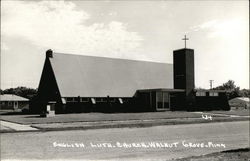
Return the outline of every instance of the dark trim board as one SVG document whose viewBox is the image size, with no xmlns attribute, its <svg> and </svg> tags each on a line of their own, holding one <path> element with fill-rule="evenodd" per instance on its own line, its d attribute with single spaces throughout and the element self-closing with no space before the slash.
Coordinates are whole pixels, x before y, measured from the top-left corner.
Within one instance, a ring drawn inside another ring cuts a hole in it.
<svg viewBox="0 0 250 161">
<path fill-rule="evenodd" d="M 187 106 L 185 101 L 186 97 L 185 91 L 180 90 L 158 89 L 149 89 L 145 90 L 137 90 L 135 95 L 132 97 L 81 97 L 65 97 L 60 99 L 62 100 L 54 103 L 54 109 L 56 113 L 71 113 L 94 112 L 112 113 L 119 112 L 139 112 L 174 111 L 198 111 L 221 110 L 230 110 L 226 94 L 225 92 L 220 91 L 217 96 L 208 96 L 208 93 L 204 96 L 195 96 L 195 101 L 192 107 Z M 44 107 L 49 103 L 43 102 L 37 102 L 36 104 L 45 106 L 38 111 L 40 113 L 47 109 Z"/>
</svg>

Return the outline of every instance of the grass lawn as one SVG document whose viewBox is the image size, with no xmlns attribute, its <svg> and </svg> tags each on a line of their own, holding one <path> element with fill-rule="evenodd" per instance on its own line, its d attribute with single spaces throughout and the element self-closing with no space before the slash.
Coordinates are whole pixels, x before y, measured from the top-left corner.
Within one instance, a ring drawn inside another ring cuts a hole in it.
<svg viewBox="0 0 250 161">
<path fill-rule="evenodd" d="M 246 148 L 244 149 L 231 150 L 227 151 L 214 153 L 201 156 L 192 157 L 175 160 L 178 161 L 249 161 L 250 157 L 250 148 Z"/>
<path fill-rule="evenodd" d="M 21 115 L 16 113 L 8 115 L 1 115 L 1 120 L 2 120 L 23 124 L 39 124 L 58 123 L 62 123 L 83 122 L 88 122 L 109 121 L 115 121 L 136 120 L 150 120 L 171 119 L 178 119 L 197 118 L 201 119 L 202 118 L 202 114 L 201 113 L 189 112 L 180 111 L 176 112 L 169 111 L 166 111 L 162 112 L 155 112 L 133 113 L 86 113 L 64 114 L 59 114 L 53 117 L 47 117 L 49 118 L 41 117 L 38 115 Z M 236 115 L 245 116 L 249 115 L 249 111 L 208 111 L 215 120 L 216 120 L 217 117 L 219 120 L 228 120 L 229 116 L 220 116 L 211 114 L 212 113 L 217 114 L 221 114 Z"/>
<path fill-rule="evenodd" d="M 105 121 L 113 121 L 134 120 L 148 120 L 165 119 L 186 118 L 201 118 L 201 114 L 190 112 L 175 112 L 168 111 L 164 112 L 156 112 L 134 113 L 111 113 L 113 114 L 107 113 L 90 113 L 68 114 L 59 114 L 53 117 L 49 117 L 47 118 L 41 117 L 38 115 L 1 115 L 1 120 L 3 120 L 24 124 L 38 124 L 51 123 L 80 122 L 84 122 Z"/>
<path fill-rule="evenodd" d="M 231 115 L 246 116 L 250 116 L 250 110 L 249 109 L 245 109 L 243 110 L 237 110 L 223 111 L 208 111 L 208 113 L 221 114 Z"/>
</svg>

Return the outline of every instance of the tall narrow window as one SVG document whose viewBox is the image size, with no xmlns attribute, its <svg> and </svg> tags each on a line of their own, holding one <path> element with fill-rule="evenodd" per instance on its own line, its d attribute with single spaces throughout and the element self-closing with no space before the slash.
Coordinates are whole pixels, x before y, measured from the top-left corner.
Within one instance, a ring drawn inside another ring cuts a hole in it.
<svg viewBox="0 0 250 161">
<path fill-rule="evenodd" d="M 158 92 L 156 93 L 157 101 L 157 108 L 163 108 L 163 93 L 162 92 Z"/>
<path fill-rule="evenodd" d="M 120 104 L 123 104 L 123 102 L 122 98 L 120 98 L 118 99 Z"/>
<path fill-rule="evenodd" d="M 96 102 L 95 98 L 91 98 L 91 100 L 92 104 L 96 104 Z"/>
<path fill-rule="evenodd" d="M 169 93 L 165 92 L 163 94 L 164 108 L 166 108 L 164 109 L 169 108 Z"/>
<path fill-rule="evenodd" d="M 63 104 L 66 104 L 66 99 L 65 98 L 61 98 Z"/>
</svg>

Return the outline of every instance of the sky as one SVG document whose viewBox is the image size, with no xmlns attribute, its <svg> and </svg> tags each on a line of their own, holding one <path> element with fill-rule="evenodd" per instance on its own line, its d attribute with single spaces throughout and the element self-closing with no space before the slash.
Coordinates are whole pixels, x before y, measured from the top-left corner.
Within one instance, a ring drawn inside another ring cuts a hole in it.
<svg viewBox="0 0 250 161">
<path fill-rule="evenodd" d="M 209 88 L 209 80 L 213 80 L 213 87 L 221 85 L 230 79 L 235 81 L 235 84 L 241 88 L 245 88 L 249 89 L 249 2 L 245 0 L 240 1 L 236 0 L 224 1 L 207 1 L 197 0 L 189 1 L 185 0 L 173 1 L 167 0 L 145 1 L 141 0 L 133 1 L 109 1 L 105 0 L 91 1 L 21 1 L 1 0 L 1 89 L 12 88 L 23 86 L 34 88 L 38 87 L 45 58 L 45 54 L 46 50 L 51 49 L 55 52 L 106 57 L 169 63 L 173 63 L 173 50 L 184 48 L 184 43 L 182 39 L 186 34 L 189 39 L 187 42 L 187 48 L 192 48 L 195 52 L 195 84 L 196 88 Z"/>
</svg>

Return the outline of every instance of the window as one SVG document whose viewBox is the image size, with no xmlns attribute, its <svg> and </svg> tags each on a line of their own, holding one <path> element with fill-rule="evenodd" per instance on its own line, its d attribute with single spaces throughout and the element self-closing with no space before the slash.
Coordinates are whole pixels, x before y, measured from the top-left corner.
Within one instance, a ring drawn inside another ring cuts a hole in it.
<svg viewBox="0 0 250 161">
<path fill-rule="evenodd" d="M 63 104 L 66 104 L 66 99 L 65 98 L 61 98 Z"/>
<path fill-rule="evenodd" d="M 156 95 L 157 104 L 157 108 L 162 110 L 169 109 L 169 93 L 167 92 L 157 92 Z"/>
<path fill-rule="evenodd" d="M 109 98 L 110 103 L 111 102 L 115 102 L 115 98 Z"/>
<path fill-rule="evenodd" d="M 169 102 L 169 97 L 168 93 L 163 93 L 164 101 L 165 102 Z"/>
<path fill-rule="evenodd" d="M 218 92 L 209 92 L 209 96 L 218 96 Z"/>
<path fill-rule="evenodd" d="M 90 100 L 87 98 L 81 98 L 81 102 L 88 102 Z"/>
<path fill-rule="evenodd" d="M 163 108 L 163 93 L 161 92 L 157 92 L 156 94 L 157 104 L 157 108 Z"/>
<path fill-rule="evenodd" d="M 122 98 L 120 98 L 118 99 L 120 104 L 123 104 L 123 102 Z"/>
<path fill-rule="evenodd" d="M 66 99 L 68 103 L 69 102 L 74 102 L 74 98 L 72 97 L 70 97 Z"/>
<path fill-rule="evenodd" d="M 8 103 L 8 106 L 12 106 L 12 102 L 10 100 Z"/>
<path fill-rule="evenodd" d="M 96 98 L 95 101 L 98 102 L 104 102 L 106 100 L 102 98 Z"/>
<path fill-rule="evenodd" d="M 163 94 L 164 108 L 169 108 L 169 93 L 165 92 Z"/>
<path fill-rule="evenodd" d="M 129 102 L 130 99 L 128 98 L 121 98 L 122 102 L 125 103 Z"/>
<path fill-rule="evenodd" d="M 91 98 L 91 100 L 92 104 L 96 104 L 96 102 L 95 98 Z"/>
<path fill-rule="evenodd" d="M 206 92 L 202 91 L 197 91 L 196 94 L 196 96 L 206 96 Z"/>
</svg>

